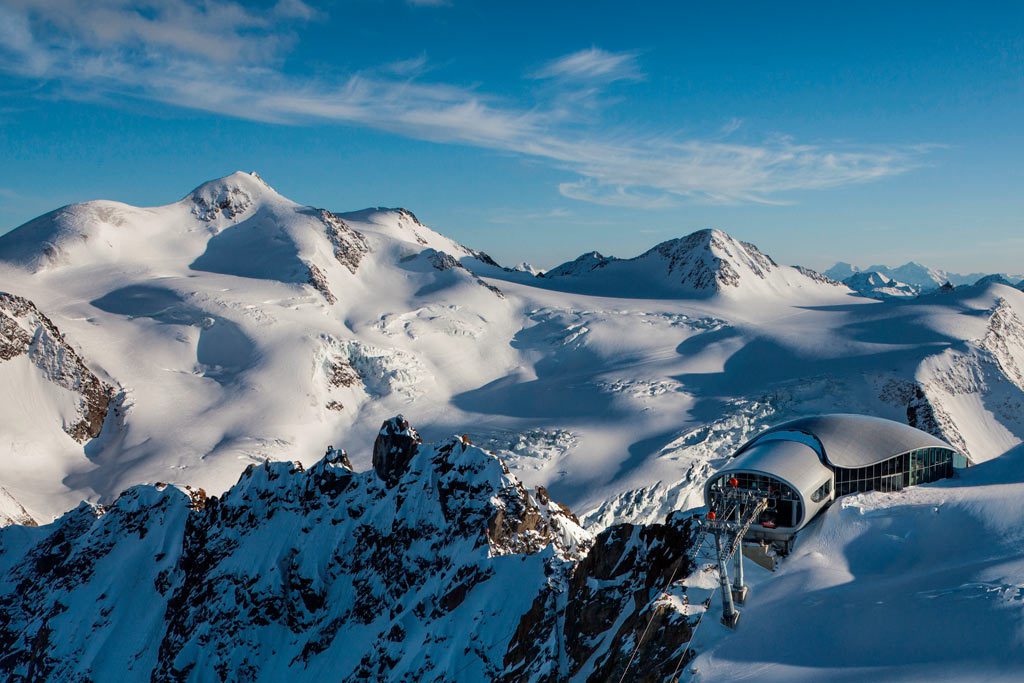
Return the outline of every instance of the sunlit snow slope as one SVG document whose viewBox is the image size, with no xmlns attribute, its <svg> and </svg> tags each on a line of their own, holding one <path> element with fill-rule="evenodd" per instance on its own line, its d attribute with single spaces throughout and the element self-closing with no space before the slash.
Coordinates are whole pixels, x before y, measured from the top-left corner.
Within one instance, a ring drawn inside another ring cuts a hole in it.
<svg viewBox="0 0 1024 683">
<path fill-rule="evenodd" d="M 405 209 L 371 209 L 344 214 L 299 205 L 279 195 L 255 174 L 237 173 L 202 185 L 174 204 L 144 209 L 102 200 L 61 208 L 0 237 L 0 289 L 32 303 L 110 394 L 100 435 L 76 441 L 67 430 L 88 403 L 31 350 L 0 363 L 0 375 L 24 400 L 0 406 L 0 419 L 17 426 L 0 434 L 0 487 L 42 522 L 85 500 L 108 502 L 129 485 L 169 481 L 223 492 L 247 463 L 279 458 L 314 463 L 328 444 L 369 444 L 381 420 L 402 411 L 430 438 L 461 432 L 498 454 L 530 485 L 545 485 L 596 530 L 616 520 L 655 522 L 671 509 L 699 505 L 699 483 L 736 446 L 765 425 L 799 414 L 828 410 L 877 414 L 918 425 L 967 450 L 977 463 L 999 456 L 1024 438 L 1021 367 L 1024 362 L 1024 292 L 996 282 L 897 301 L 875 301 L 806 269 L 780 265 L 754 247 L 717 230 L 705 230 L 660 244 L 631 260 L 589 255 L 541 276 L 501 268 L 488 257 L 430 230 Z M 369 453 L 353 449 L 355 468 L 368 467 Z"/>
</svg>

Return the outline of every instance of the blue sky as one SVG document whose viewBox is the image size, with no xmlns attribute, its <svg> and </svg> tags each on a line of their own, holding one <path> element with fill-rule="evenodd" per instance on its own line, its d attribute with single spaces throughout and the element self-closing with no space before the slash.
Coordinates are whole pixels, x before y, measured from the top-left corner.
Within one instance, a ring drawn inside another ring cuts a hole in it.
<svg viewBox="0 0 1024 683">
<path fill-rule="evenodd" d="M 246 4 L 215 0 L 0 0 L 0 232 L 65 203 L 103 197 L 147 206 L 174 201 L 200 182 L 238 170 L 256 170 L 281 192 L 298 201 L 341 211 L 373 205 L 407 206 L 433 227 L 511 264 L 524 259 L 546 267 L 590 249 L 629 257 L 662 240 L 713 225 L 760 246 L 780 261 L 823 268 L 840 259 L 862 264 L 914 260 L 957 271 L 1024 271 L 1024 7 L 1022 3 L 711 3 L 517 2 L 362 0 L 334 3 L 294 0 Z"/>
</svg>

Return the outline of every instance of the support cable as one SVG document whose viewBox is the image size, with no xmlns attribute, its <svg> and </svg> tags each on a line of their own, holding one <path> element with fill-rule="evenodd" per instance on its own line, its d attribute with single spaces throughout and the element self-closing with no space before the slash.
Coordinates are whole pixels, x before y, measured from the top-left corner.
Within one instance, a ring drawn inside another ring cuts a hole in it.
<svg viewBox="0 0 1024 683">
<path fill-rule="evenodd" d="M 628 672 L 644 640 L 657 612 L 652 608 L 650 617 L 627 663 L 619 680 L 619 683 L 623 683 Z M 680 561 L 676 566 L 672 573 L 668 582 L 662 592 L 666 594 L 673 582 L 676 574 L 682 562 Z"/>
<path fill-rule="evenodd" d="M 735 515 L 741 518 L 742 502 L 755 502 L 753 506 L 749 508 L 745 519 L 741 522 L 716 522 L 712 524 L 702 520 L 699 539 L 695 545 L 691 559 L 696 560 L 708 536 L 711 526 L 715 527 L 717 533 L 735 530 L 735 536 L 729 545 L 724 559 L 719 555 L 721 561 L 727 563 L 733 557 L 751 523 L 767 507 L 767 499 L 762 497 L 756 498 L 747 494 L 746 501 L 738 499 L 725 501 L 728 506 L 723 515 L 723 521 Z M 657 612 L 652 608 L 650 616 L 617 683 L 623 683 L 649 631 Z M 708 605 L 701 614 L 694 628 L 672 675 L 674 677 L 681 667 L 695 635 L 708 611 L 718 589 L 717 584 L 713 588 L 707 601 Z M 680 561 L 674 569 L 666 585 L 660 594 L 667 594 L 682 563 Z M 715 571 L 721 571 L 716 567 Z"/>
</svg>

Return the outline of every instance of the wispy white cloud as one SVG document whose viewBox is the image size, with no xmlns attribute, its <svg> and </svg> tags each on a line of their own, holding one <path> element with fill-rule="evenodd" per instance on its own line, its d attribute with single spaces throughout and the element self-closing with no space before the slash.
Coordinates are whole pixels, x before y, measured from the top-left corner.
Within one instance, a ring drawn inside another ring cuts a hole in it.
<svg viewBox="0 0 1024 683">
<path fill-rule="evenodd" d="M 720 131 L 721 135 L 728 136 L 737 131 L 743 126 L 743 120 L 736 117 L 734 117 L 721 126 Z"/>
<path fill-rule="evenodd" d="M 610 52 L 595 47 L 591 48 L 574 52 L 550 61 L 533 74 L 534 78 L 564 80 L 610 82 L 621 80 L 640 80 L 643 76 L 638 63 L 637 52 Z"/>
<path fill-rule="evenodd" d="M 401 77 L 413 77 L 422 75 L 427 69 L 428 62 L 426 54 L 420 54 L 420 55 L 409 59 L 399 60 L 385 64 L 381 69 L 382 72 Z"/>
<path fill-rule="evenodd" d="M 705 138 L 639 134 L 603 126 L 593 113 L 598 94 L 611 83 L 643 78 L 636 53 L 615 53 L 593 48 L 554 59 L 532 75 L 543 80 L 540 103 L 518 103 L 475 88 L 422 80 L 428 65 L 424 55 L 332 81 L 286 73 L 279 67 L 303 23 L 318 13 L 300 0 L 281 0 L 268 12 L 258 13 L 226 0 L 92 0 L 0 0 L 0 70 L 60 85 L 65 96 L 100 98 L 135 97 L 254 120 L 295 125 L 323 121 L 380 129 L 418 139 L 472 146 L 535 158 L 575 176 L 558 187 L 565 197 L 601 204 L 657 208 L 688 201 L 777 203 L 792 191 L 821 189 L 871 181 L 902 173 L 918 165 L 927 148 L 919 146 L 860 146 L 848 144 L 803 144 L 781 136 L 746 145 L 721 141 L 740 126 L 735 119 Z"/>
</svg>

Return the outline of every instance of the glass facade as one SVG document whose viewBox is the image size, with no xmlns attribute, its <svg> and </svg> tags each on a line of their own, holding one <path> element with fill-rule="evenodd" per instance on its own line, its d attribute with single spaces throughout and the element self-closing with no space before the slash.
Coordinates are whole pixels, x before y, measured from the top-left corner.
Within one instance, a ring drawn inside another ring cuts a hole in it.
<svg viewBox="0 0 1024 683">
<path fill-rule="evenodd" d="M 907 486 L 931 482 L 952 476 L 957 454 L 952 450 L 940 448 L 923 448 L 899 455 L 875 464 L 859 468 L 834 468 L 836 495 L 839 496 L 857 492 L 876 491 L 897 491 Z"/>
<path fill-rule="evenodd" d="M 955 468 L 962 468 L 968 464 L 964 456 L 948 448 L 921 448 L 895 456 L 874 464 L 856 468 L 831 467 L 834 475 L 808 495 L 808 504 L 819 504 L 832 498 L 833 492 L 836 497 L 858 492 L 879 491 L 888 492 L 901 490 L 908 486 L 932 482 L 953 476 Z M 768 500 L 767 508 L 754 523 L 767 529 L 799 528 L 805 513 L 800 495 L 791 486 L 777 478 L 761 473 L 728 471 L 713 477 L 708 489 L 709 497 L 708 506 L 718 514 L 732 517 L 736 512 L 735 508 L 727 509 L 722 494 L 732 486 L 728 480 L 735 478 L 736 488 L 762 492 Z"/>
</svg>

